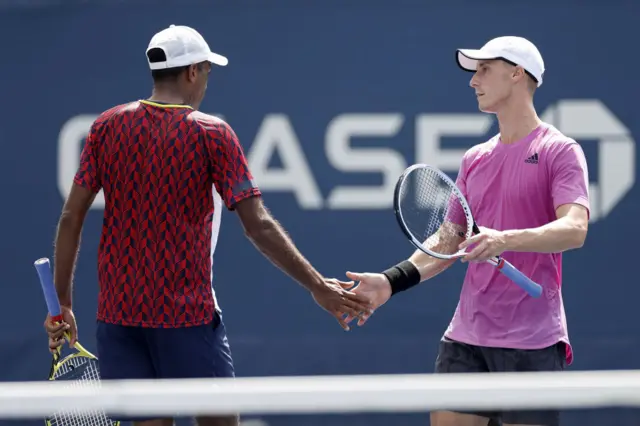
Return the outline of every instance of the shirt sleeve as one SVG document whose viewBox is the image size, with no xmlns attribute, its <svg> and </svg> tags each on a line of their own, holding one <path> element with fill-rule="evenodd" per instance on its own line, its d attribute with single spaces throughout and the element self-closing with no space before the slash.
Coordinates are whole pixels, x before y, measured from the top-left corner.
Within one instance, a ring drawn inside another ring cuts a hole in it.
<svg viewBox="0 0 640 426">
<path fill-rule="evenodd" d="M 557 150 L 553 155 L 553 159 L 551 163 L 551 190 L 554 209 L 565 204 L 578 204 L 584 206 L 589 213 L 590 208 L 589 195 L 589 183 L 588 170 L 585 155 L 580 145 L 576 142 L 572 142 L 559 145 Z"/>
<path fill-rule="evenodd" d="M 104 128 L 106 123 L 101 119 L 96 119 L 91 127 L 80 157 L 80 163 L 74 178 L 74 183 L 90 190 L 96 193 L 100 191 L 102 187 L 100 168 L 100 160 L 103 147 Z"/>
<path fill-rule="evenodd" d="M 223 122 L 212 127 L 209 131 L 208 149 L 212 164 L 212 175 L 215 187 L 229 210 L 234 210 L 237 203 L 244 199 L 255 196 L 262 196 L 261 192 L 254 180 L 242 147 L 234 131 L 228 124 Z"/>
</svg>

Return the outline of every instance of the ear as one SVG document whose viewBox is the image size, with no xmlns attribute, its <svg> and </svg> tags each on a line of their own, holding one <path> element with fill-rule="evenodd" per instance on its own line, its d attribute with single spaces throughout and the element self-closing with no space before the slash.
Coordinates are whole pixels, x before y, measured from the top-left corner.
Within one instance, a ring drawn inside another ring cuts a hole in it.
<svg viewBox="0 0 640 426">
<path fill-rule="evenodd" d="M 197 78 L 198 68 L 197 64 L 193 64 L 188 66 L 187 71 L 187 78 L 189 82 L 195 82 Z"/>
<path fill-rule="evenodd" d="M 517 65 L 514 69 L 512 76 L 517 80 L 524 79 L 527 77 L 525 71 L 522 67 L 518 66 Z"/>
</svg>

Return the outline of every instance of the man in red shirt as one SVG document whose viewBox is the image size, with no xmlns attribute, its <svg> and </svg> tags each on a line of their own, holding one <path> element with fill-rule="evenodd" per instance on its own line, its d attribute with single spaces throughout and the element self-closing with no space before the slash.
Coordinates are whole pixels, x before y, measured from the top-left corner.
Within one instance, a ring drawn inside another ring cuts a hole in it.
<svg viewBox="0 0 640 426">
<path fill-rule="evenodd" d="M 154 83 L 151 98 L 116 106 L 102 113 L 92 125 L 70 193 L 62 211 L 56 236 L 54 278 L 64 317 L 63 324 L 53 325 L 48 316 L 45 322 L 51 350 L 62 344 L 62 332 L 69 331 L 72 345 L 78 336 L 72 309 L 72 278 L 84 218 L 97 193 L 103 189 L 105 200 L 104 218 L 98 256 L 99 294 L 97 320 L 97 353 L 103 379 L 144 379 L 210 377 L 234 377 L 233 363 L 224 326 L 212 287 L 213 252 L 218 235 L 222 206 L 237 212 L 247 236 L 267 258 L 307 289 L 318 304 L 334 316 L 344 328 L 348 329 L 343 317 L 371 309 L 366 299 L 344 289 L 349 284 L 325 278 L 301 255 L 285 232 L 263 205 L 260 191 L 253 179 L 241 146 L 232 128 L 220 119 L 197 111 L 203 99 L 212 65 L 226 66 L 226 57 L 211 52 L 205 40 L 192 28 L 174 25 L 154 35 L 146 51 Z M 238 418 L 198 418 L 200 426 L 237 424 Z M 151 426 L 171 425 L 174 419 L 131 419 L 138 425 Z"/>
</svg>

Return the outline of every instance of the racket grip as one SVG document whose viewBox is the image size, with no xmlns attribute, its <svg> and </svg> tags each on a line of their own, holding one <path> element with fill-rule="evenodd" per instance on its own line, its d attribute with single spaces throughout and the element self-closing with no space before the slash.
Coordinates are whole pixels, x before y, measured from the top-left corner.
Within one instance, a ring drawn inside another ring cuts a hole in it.
<svg viewBox="0 0 640 426">
<path fill-rule="evenodd" d="M 48 258 L 42 258 L 35 261 L 34 265 L 39 276 L 42 289 L 44 295 L 48 310 L 53 322 L 57 322 L 62 321 L 61 309 L 54 283 L 50 266 L 50 262 Z"/>
<path fill-rule="evenodd" d="M 509 278 L 531 296 L 537 298 L 542 295 L 542 287 L 530 279 L 506 260 L 501 257 L 497 267 L 503 274 Z"/>
</svg>

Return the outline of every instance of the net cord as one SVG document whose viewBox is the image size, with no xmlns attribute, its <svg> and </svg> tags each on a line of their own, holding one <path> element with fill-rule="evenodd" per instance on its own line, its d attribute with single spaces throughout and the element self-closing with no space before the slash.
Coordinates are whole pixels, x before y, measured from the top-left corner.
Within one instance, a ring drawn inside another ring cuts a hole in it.
<svg viewBox="0 0 640 426">
<path fill-rule="evenodd" d="M 236 413 L 247 414 L 285 414 L 391 412 L 423 412 L 440 409 L 490 410 L 511 409 L 628 407 L 640 406 L 640 370 L 630 371 L 596 371 L 541 373 L 511 373 L 437 375 L 320 376 L 181 380 L 126 381 L 103 382 L 100 388 L 67 387 L 63 382 L 9 382 L 0 384 L 0 418 L 37 418 L 62 410 L 78 414 L 103 409 L 112 414 L 141 415 L 173 415 L 178 412 L 192 415 Z"/>
</svg>

